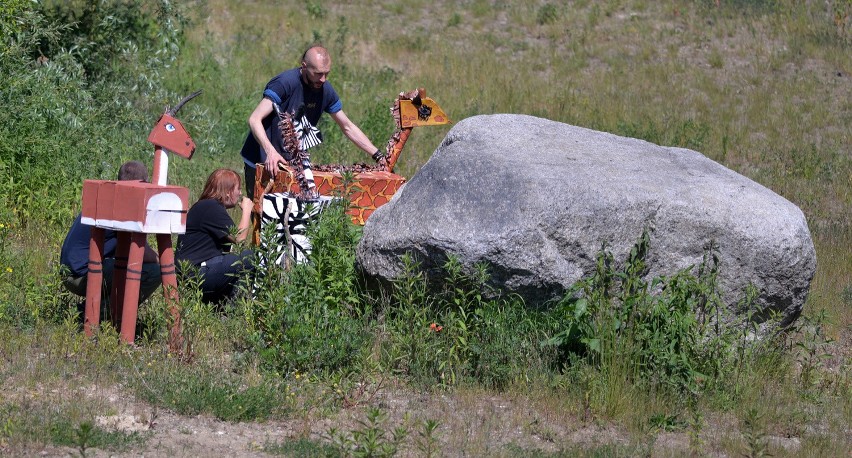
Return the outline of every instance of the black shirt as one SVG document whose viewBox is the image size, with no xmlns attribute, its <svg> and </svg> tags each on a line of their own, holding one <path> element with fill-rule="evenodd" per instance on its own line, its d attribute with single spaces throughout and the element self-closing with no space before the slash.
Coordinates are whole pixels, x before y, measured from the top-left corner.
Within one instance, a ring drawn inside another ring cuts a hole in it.
<svg viewBox="0 0 852 458">
<path fill-rule="evenodd" d="M 219 201 L 212 199 L 203 199 L 195 203 L 188 211 L 186 233 L 179 236 L 175 256 L 178 261 L 185 260 L 194 265 L 198 265 L 203 262 L 230 251 L 230 245 L 229 232 L 234 223 L 224 207 Z"/>
</svg>

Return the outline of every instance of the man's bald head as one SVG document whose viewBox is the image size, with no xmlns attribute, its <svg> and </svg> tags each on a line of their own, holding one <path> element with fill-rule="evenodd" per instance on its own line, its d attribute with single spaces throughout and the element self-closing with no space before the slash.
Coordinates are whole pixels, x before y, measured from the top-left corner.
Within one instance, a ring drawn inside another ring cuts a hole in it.
<svg viewBox="0 0 852 458">
<path fill-rule="evenodd" d="M 331 69 L 331 59 L 326 49 L 321 46 L 311 46 L 303 55 L 300 71 L 305 82 L 314 89 L 320 89 L 327 79 Z"/>
<path fill-rule="evenodd" d="M 302 57 L 302 64 L 313 65 L 317 66 L 322 65 L 331 65 L 331 60 L 328 51 L 324 47 L 316 45 L 309 48 L 305 51 Z"/>
</svg>

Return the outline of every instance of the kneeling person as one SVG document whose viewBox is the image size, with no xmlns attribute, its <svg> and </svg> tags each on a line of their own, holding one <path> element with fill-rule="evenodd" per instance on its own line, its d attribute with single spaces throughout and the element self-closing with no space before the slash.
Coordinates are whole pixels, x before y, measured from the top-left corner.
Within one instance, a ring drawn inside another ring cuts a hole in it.
<svg viewBox="0 0 852 458">
<path fill-rule="evenodd" d="M 237 173 L 228 169 L 218 169 L 209 176 L 199 199 L 189 210 L 187 217 L 186 233 L 177 238 L 176 261 L 186 261 L 197 269 L 197 275 L 201 277 L 202 301 L 207 302 L 218 302 L 233 296 L 238 278 L 244 273 L 253 269 L 251 250 L 245 250 L 240 253 L 231 253 L 231 244 L 245 240 L 249 229 L 253 201 L 241 195 L 241 179 Z M 234 223 L 226 210 L 234 207 L 239 203 L 242 213 L 236 236 L 230 236 Z"/>
<path fill-rule="evenodd" d="M 62 243 L 60 261 L 67 273 L 63 279 L 63 286 L 69 291 L 79 296 L 86 297 L 91 231 L 91 227 L 82 223 L 79 213 Z M 111 230 L 105 230 L 102 265 L 102 274 L 101 305 L 105 310 L 109 310 L 108 305 L 111 292 L 117 244 L 117 233 Z M 145 242 L 140 290 L 138 303 L 142 304 L 161 284 L 161 278 L 158 254 Z M 125 163 L 120 167 L 117 179 L 121 181 L 148 181 L 147 167 L 139 161 L 130 161 Z M 84 314 L 85 301 L 77 305 L 79 312 Z"/>
</svg>

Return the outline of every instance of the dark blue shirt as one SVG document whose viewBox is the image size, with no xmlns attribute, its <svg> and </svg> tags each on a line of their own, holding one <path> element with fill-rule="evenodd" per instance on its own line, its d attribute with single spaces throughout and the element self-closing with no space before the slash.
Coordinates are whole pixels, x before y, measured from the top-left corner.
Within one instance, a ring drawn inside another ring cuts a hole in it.
<svg viewBox="0 0 852 458">
<path fill-rule="evenodd" d="M 315 89 L 305 84 L 300 75 L 299 67 L 281 73 L 271 80 L 266 86 L 263 96 L 278 104 L 281 112 L 296 113 L 302 108 L 307 119 L 312 126 L 316 127 L 323 112 L 336 113 L 342 109 L 342 103 L 332 85 L 327 80 L 320 89 Z M 277 117 L 274 111 L 261 121 L 267 136 L 275 149 L 287 160 L 291 160 L 291 153 L 284 149 L 280 130 L 278 126 Z M 252 167 L 257 163 L 265 162 L 266 155 L 250 130 L 241 151 L 241 155 L 245 163 Z"/>
<path fill-rule="evenodd" d="M 71 275 L 79 277 L 88 274 L 88 268 L 89 252 L 91 232 L 91 226 L 85 225 L 81 223 L 81 214 L 78 214 L 64 240 L 61 250 L 60 262 L 69 269 Z M 111 258 L 115 257 L 117 242 L 116 233 L 111 230 L 104 230 L 104 247 L 103 258 Z"/>
</svg>

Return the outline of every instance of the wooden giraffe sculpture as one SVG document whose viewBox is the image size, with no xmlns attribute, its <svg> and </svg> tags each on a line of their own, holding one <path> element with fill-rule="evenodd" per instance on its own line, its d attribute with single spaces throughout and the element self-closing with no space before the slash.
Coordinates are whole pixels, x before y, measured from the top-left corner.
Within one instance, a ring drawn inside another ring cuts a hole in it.
<svg viewBox="0 0 852 458">
<path fill-rule="evenodd" d="M 312 178 L 319 194 L 325 196 L 348 195 L 351 204 L 347 213 L 351 216 L 353 223 L 363 225 L 375 209 L 388 202 L 396 192 L 405 183 L 406 178 L 393 172 L 394 167 L 407 140 L 415 127 L 442 125 L 450 122 L 448 117 L 435 101 L 427 97 L 423 87 L 411 91 L 400 93 L 390 108 L 397 128 L 387 143 L 385 150 L 386 160 L 384 166 L 357 166 L 353 168 L 334 165 L 312 165 Z M 300 187 L 297 170 L 292 166 L 281 166 L 281 169 L 272 173 L 266 170 L 263 163 L 256 164 L 255 193 L 252 197 L 255 203 L 254 211 L 258 217 L 254 218 L 253 239 L 255 244 L 259 243 L 259 237 L 263 198 L 266 193 L 290 192 L 295 195 L 299 194 Z M 353 181 L 347 184 L 342 176 L 345 171 L 353 171 Z"/>
</svg>

